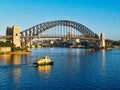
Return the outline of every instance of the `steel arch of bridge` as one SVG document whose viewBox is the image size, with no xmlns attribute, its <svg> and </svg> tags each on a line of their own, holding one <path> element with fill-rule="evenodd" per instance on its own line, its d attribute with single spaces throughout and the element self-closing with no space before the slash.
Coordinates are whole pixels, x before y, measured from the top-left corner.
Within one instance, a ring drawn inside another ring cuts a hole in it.
<svg viewBox="0 0 120 90">
<path fill-rule="evenodd" d="M 99 38 L 99 36 L 95 33 L 85 26 L 79 23 L 73 21 L 65 20 L 54 20 L 56 21 L 51 21 L 42 23 L 34 26 L 28 29 L 21 32 L 20 31 L 21 36 L 36 36 L 45 31 L 51 28 L 58 26 L 68 26 L 73 28 L 77 30 L 81 33 L 86 37 L 93 38 Z"/>
</svg>

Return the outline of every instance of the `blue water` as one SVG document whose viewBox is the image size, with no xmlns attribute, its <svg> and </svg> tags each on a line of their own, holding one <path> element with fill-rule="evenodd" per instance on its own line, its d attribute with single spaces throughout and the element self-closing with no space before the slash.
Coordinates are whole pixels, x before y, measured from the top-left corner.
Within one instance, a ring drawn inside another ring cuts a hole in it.
<svg viewBox="0 0 120 90">
<path fill-rule="evenodd" d="M 79 49 L 59 48 L 41 48 L 37 49 L 32 49 L 32 51 L 30 55 L 0 55 L 0 90 L 50 90 L 70 90 L 91 89 L 101 89 L 99 90 L 108 89 L 106 90 L 113 89 L 120 89 L 120 49 L 108 50 L 103 50 L 95 51 L 83 49 Z M 54 65 L 52 66 L 46 66 L 34 67 L 33 64 L 37 58 L 38 58 L 45 55 L 49 55 L 52 59 L 54 61 Z"/>
</svg>

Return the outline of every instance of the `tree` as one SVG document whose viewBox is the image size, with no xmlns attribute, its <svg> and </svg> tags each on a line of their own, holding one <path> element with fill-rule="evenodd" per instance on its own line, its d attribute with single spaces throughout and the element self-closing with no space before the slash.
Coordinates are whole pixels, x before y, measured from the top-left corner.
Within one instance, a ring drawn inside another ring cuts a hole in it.
<svg viewBox="0 0 120 90">
<path fill-rule="evenodd" d="M 13 51 L 16 51 L 20 50 L 20 47 L 15 47 L 15 44 L 8 42 L 6 42 L 0 41 L 0 47 L 11 47 L 12 52 Z"/>
</svg>

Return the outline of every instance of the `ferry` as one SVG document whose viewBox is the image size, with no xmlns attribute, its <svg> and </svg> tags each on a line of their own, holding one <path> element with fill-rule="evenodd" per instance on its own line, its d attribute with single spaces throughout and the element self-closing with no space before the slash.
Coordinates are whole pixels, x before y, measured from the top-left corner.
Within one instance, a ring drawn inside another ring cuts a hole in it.
<svg viewBox="0 0 120 90">
<path fill-rule="evenodd" d="M 38 66 L 45 65 L 53 65 L 54 63 L 49 56 L 43 56 L 45 57 L 38 58 L 34 64 L 34 65 Z"/>
</svg>

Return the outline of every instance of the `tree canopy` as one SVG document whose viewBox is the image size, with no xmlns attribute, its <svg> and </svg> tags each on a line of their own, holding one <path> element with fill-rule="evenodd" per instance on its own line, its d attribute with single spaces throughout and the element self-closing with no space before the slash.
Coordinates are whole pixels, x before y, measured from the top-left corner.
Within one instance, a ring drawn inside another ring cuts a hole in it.
<svg viewBox="0 0 120 90">
<path fill-rule="evenodd" d="M 0 47 L 15 47 L 15 45 L 13 43 L 0 41 Z"/>
</svg>

